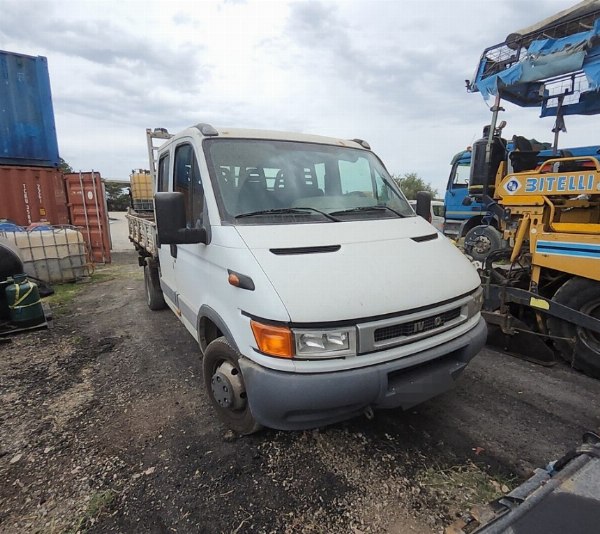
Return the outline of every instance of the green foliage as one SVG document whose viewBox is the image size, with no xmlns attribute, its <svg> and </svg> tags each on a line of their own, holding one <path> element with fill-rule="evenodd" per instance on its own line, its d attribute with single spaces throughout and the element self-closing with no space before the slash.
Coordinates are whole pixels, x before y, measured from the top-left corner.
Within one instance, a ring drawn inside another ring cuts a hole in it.
<svg viewBox="0 0 600 534">
<path fill-rule="evenodd" d="M 56 284 L 51 287 L 54 289 L 54 294 L 45 298 L 45 302 L 49 304 L 53 311 L 54 316 L 57 317 L 67 314 L 70 310 L 72 301 L 82 289 L 82 284 L 74 283 L 64 283 L 62 284 Z"/>
<path fill-rule="evenodd" d="M 82 534 L 88 531 L 97 521 L 101 514 L 105 514 L 113 509 L 118 495 L 114 490 L 110 489 L 103 491 L 99 491 L 93 494 L 90 498 L 87 508 L 83 514 L 78 518 L 73 527 L 69 532 L 69 534 Z"/>
<path fill-rule="evenodd" d="M 415 173 L 411 172 L 412 173 L 406 173 L 401 176 L 393 176 L 393 178 L 400 187 L 408 199 L 416 199 L 417 192 L 422 191 L 430 192 L 434 199 L 437 195 L 437 190 L 432 187 L 431 184 L 426 182 Z"/>
<path fill-rule="evenodd" d="M 105 187 L 107 203 L 109 211 L 126 211 L 130 203 L 130 197 L 122 183 L 105 181 L 104 183 Z"/>
<path fill-rule="evenodd" d="M 59 165 L 58 169 L 64 173 L 72 173 L 73 171 L 72 167 L 62 158 L 59 158 Z"/>
</svg>

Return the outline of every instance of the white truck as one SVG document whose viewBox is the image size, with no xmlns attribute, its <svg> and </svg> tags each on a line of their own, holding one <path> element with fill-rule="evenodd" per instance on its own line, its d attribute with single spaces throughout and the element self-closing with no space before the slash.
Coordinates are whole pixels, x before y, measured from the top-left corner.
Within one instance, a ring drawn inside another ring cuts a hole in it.
<svg viewBox="0 0 600 534">
<path fill-rule="evenodd" d="M 140 254 L 140 265 L 144 267 L 147 300 L 150 309 L 171 308 L 199 344 L 203 359 L 204 385 L 218 417 L 233 430 L 246 435 L 264 426 L 280 429 L 302 429 L 330 424 L 381 408 L 406 409 L 448 390 L 486 341 L 486 327 L 480 313 L 483 297 L 478 274 L 465 257 L 411 208 L 385 167 L 365 141 L 337 139 L 303 134 L 222 128 L 200 123 L 173 136 L 162 130 L 148 131 L 150 163 L 155 182 L 155 222 L 129 213 L 130 237 Z M 428 215 L 430 198 L 421 198 L 417 210 Z M 165 139 L 154 158 L 152 138 Z"/>
</svg>

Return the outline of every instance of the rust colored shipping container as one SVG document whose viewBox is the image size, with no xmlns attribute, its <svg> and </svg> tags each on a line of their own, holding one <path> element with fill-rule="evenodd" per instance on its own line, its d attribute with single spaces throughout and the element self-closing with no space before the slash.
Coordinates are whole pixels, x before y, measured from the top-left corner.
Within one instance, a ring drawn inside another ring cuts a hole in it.
<svg viewBox="0 0 600 534">
<path fill-rule="evenodd" d="M 28 226 L 33 223 L 43 222 L 55 225 L 69 224 L 69 216 L 66 192 L 62 173 L 55 168 L 49 167 L 37 167 L 0 165 L 0 219 L 8 219 L 21 226 Z"/>
<path fill-rule="evenodd" d="M 93 261 L 99 263 L 110 263 L 111 259 L 110 251 L 111 247 L 109 224 L 104 185 L 99 172 L 92 172 L 70 173 L 64 175 L 66 184 L 69 211 L 72 224 L 82 228 L 82 233 L 91 250 Z"/>
</svg>

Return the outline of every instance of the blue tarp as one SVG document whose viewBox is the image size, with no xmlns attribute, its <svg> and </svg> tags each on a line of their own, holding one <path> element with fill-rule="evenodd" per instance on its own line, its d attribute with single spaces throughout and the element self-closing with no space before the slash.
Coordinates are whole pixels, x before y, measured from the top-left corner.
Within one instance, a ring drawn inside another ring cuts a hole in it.
<svg viewBox="0 0 600 534">
<path fill-rule="evenodd" d="M 543 81 L 577 73 L 584 74 L 586 84 L 582 87 L 576 87 L 574 92 L 580 92 L 580 98 L 563 105 L 563 113 L 568 114 L 582 113 L 587 114 L 600 112 L 600 44 L 600 19 L 597 19 L 589 31 L 581 32 L 562 38 L 543 38 L 532 41 L 525 52 L 521 51 L 521 57 L 518 62 L 499 72 L 486 76 L 486 72 L 498 65 L 484 53 L 475 78 L 473 89 L 480 91 L 485 99 L 500 92 L 501 97 L 522 106 L 542 106 L 542 116 L 556 115 L 556 100 L 549 102 L 542 98 Z"/>
</svg>

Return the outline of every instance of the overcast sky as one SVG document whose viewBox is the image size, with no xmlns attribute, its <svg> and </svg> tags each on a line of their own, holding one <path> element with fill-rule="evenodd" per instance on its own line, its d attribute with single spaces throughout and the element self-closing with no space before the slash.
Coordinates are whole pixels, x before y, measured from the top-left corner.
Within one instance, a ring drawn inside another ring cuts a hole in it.
<svg viewBox="0 0 600 534">
<path fill-rule="evenodd" d="M 452 155 L 480 137 L 482 127 L 491 115 L 480 94 L 467 94 L 464 81 L 472 76 L 483 48 L 503 41 L 507 34 L 573 5 L 576 0 L 472 0 L 263 2 L 256 0 L 184 1 L 62 1 L 0 0 L 0 49 L 48 57 L 60 154 L 75 170 L 98 170 L 106 178 L 127 178 L 132 168 L 147 168 L 145 127 L 167 127 L 172 133 L 202 121 L 221 126 L 290 130 L 346 138 L 365 138 L 394 175 L 415 172 L 443 192 Z M 506 132 L 551 141 L 552 118 L 538 119 L 536 111 L 507 106 L 502 118 L 508 122 Z M 566 117 L 568 130 L 562 146 L 599 143 L 586 134 L 598 127 L 598 117 L 581 119 Z"/>
</svg>

